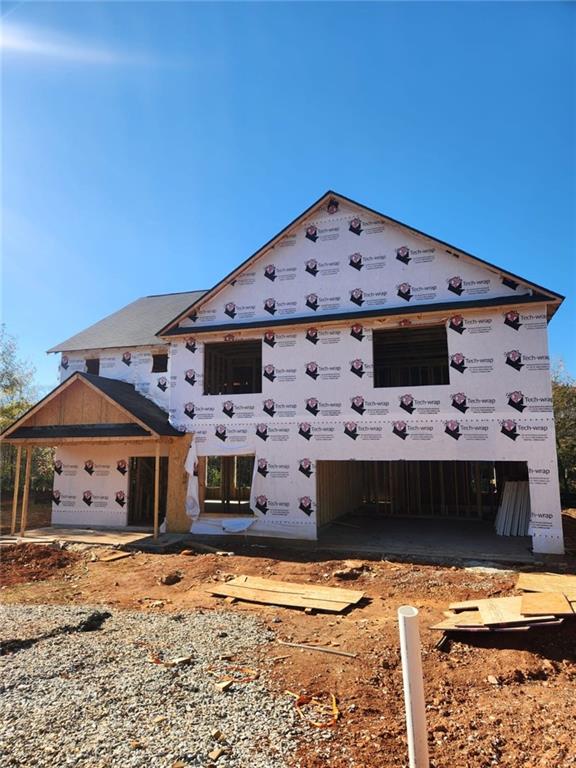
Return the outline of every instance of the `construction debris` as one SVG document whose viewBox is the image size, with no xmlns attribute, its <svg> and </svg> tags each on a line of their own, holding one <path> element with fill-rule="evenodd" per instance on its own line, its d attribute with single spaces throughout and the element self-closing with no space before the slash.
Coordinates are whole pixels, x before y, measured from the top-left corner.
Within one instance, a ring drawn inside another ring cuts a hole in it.
<svg viewBox="0 0 576 768">
<path fill-rule="evenodd" d="M 357 654 L 351 652 L 341 651 L 337 649 L 329 647 L 288 642 L 279 640 L 278 643 L 281 645 L 306 650 L 318 651 L 353 658 L 357 658 Z"/>
<path fill-rule="evenodd" d="M 135 554 L 132 552 L 122 551 L 118 551 L 109 555 L 101 557 L 102 558 L 94 557 L 93 561 L 98 562 L 106 562 L 106 563 L 133 556 Z"/>
<path fill-rule="evenodd" d="M 548 573 L 520 573 L 517 584 L 518 589 L 528 592 L 558 592 L 565 595 L 572 602 L 576 602 L 576 575 L 571 575 Z"/>
<path fill-rule="evenodd" d="M 182 579 L 182 575 L 178 571 L 174 571 L 166 574 L 160 577 L 159 582 L 161 584 L 170 586 L 180 582 Z"/>
<path fill-rule="evenodd" d="M 225 583 L 207 587 L 207 591 L 211 594 L 226 597 L 230 597 L 245 601 L 306 609 L 307 608 L 321 611 L 338 613 L 358 603 L 364 596 L 363 592 L 337 588 L 286 582 L 247 576 L 238 576 Z"/>
<path fill-rule="evenodd" d="M 311 725 L 317 728 L 326 728 L 334 726 L 340 717 L 340 711 L 338 707 L 336 698 L 334 694 L 313 696 L 306 694 L 297 694 L 286 690 L 286 694 L 295 698 L 294 706 L 301 719 Z M 327 716 L 330 718 L 318 721 L 314 719 L 318 715 Z M 329 703 L 324 700 L 329 697 Z"/>
<path fill-rule="evenodd" d="M 557 574 L 535 574 L 521 573 L 516 586 L 524 590 L 533 590 L 525 595 L 462 601 L 449 604 L 449 611 L 444 613 L 445 618 L 430 628 L 446 632 L 509 631 L 525 631 L 533 627 L 554 626 L 562 624 L 565 617 L 575 616 L 576 596 L 576 577 Z"/>
</svg>

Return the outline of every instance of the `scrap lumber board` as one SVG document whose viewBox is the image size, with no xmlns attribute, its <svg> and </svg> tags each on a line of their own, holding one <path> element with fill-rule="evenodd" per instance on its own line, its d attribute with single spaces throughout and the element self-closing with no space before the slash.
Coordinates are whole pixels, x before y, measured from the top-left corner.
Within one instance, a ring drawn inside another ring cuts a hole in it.
<svg viewBox="0 0 576 768">
<path fill-rule="evenodd" d="M 535 616 L 544 614 L 563 615 L 575 615 L 568 598 L 563 593 L 544 592 L 534 592 L 522 595 L 521 600 L 521 613 L 526 616 Z"/>
<path fill-rule="evenodd" d="M 504 624 L 508 625 L 515 624 L 536 623 L 554 619 L 554 615 L 524 616 L 521 611 L 522 596 L 510 596 L 512 597 L 478 599 L 449 604 L 449 608 L 457 612 L 457 616 L 472 611 L 479 611 L 482 620 L 482 624 L 488 626 Z"/>
<path fill-rule="evenodd" d="M 529 592 L 562 592 L 570 601 L 576 601 L 576 575 L 568 575 L 549 573 L 520 573 L 517 584 L 517 588 Z"/>
<path fill-rule="evenodd" d="M 295 583 L 286 582 L 247 576 L 239 576 L 225 583 L 207 587 L 209 593 L 220 596 L 231 597 L 250 602 L 254 602 L 291 607 L 308 608 L 332 612 L 340 612 L 351 605 L 357 604 L 364 596 L 363 592 L 345 589 Z"/>
</svg>

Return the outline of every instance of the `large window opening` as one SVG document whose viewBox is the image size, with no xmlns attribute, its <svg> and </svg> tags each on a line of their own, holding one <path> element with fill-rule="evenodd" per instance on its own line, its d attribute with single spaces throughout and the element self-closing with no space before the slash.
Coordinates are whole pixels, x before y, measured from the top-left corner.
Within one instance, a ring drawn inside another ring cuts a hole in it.
<svg viewBox="0 0 576 768">
<path fill-rule="evenodd" d="M 250 494 L 254 464 L 254 456 L 234 456 L 218 457 L 212 456 L 207 458 L 206 465 L 204 511 L 214 513 L 251 513 L 250 504 Z"/>
<path fill-rule="evenodd" d="M 261 340 L 251 341 L 230 342 L 206 344 L 204 348 L 204 395 L 228 395 L 252 393 L 260 393 L 262 389 L 262 347 Z"/>
<path fill-rule="evenodd" d="M 404 386 L 408 387 L 442 385 L 449 384 L 448 349 L 446 327 L 442 325 L 426 327 L 408 327 L 373 332 L 374 386 L 379 388 Z"/>
<path fill-rule="evenodd" d="M 160 353 L 162 354 L 153 354 L 152 359 L 153 357 L 152 368 L 152 372 L 167 372 L 168 368 L 168 354 Z"/>
</svg>

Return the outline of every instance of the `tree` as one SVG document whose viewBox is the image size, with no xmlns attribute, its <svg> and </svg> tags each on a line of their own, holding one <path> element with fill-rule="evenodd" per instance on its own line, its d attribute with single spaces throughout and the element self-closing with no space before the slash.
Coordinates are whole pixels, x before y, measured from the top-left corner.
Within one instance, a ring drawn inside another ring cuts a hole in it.
<svg viewBox="0 0 576 768">
<path fill-rule="evenodd" d="M 34 384 L 35 367 L 19 357 L 16 338 L 8 333 L 3 323 L 0 327 L 0 432 L 5 429 L 31 407 L 37 399 L 37 389 Z M 37 449 L 34 453 L 32 471 L 32 489 L 37 490 L 44 490 L 52 486 L 52 449 Z M 14 446 L 1 444 L 1 458 L 0 481 L 4 494 L 13 488 L 16 450 Z"/>
<path fill-rule="evenodd" d="M 564 364 L 561 360 L 552 370 L 552 390 L 553 404 L 556 428 L 556 439 L 560 482 L 563 493 L 567 494 L 576 492 L 576 380 L 566 372 Z"/>
</svg>

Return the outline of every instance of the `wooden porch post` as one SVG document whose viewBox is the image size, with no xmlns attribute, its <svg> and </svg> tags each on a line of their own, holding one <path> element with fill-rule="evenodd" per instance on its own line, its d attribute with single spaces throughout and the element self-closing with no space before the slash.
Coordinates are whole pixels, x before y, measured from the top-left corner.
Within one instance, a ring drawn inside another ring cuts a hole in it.
<svg viewBox="0 0 576 768">
<path fill-rule="evenodd" d="M 11 526 L 11 535 L 14 535 L 16 531 L 17 511 L 20 479 L 21 457 L 22 446 L 18 443 L 17 450 L 15 468 L 14 486 L 13 495 Z"/>
<path fill-rule="evenodd" d="M 27 524 L 28 511 L 29 493 L 30 485 L 31 463 L 33 449 L 33 445 L 28 445 L 26 449 L 26 461 L 22 505 L 20 537 L 24 537 Z"/>
<path fill-rule="evenodd" d="M 160 488 L 159 490 L 160 468 L 160 443 L 157 441 L 155 448 L 154 482 L 154 539 L 157 539 L 159 534 L 159 496 Z"/>
</svg>

